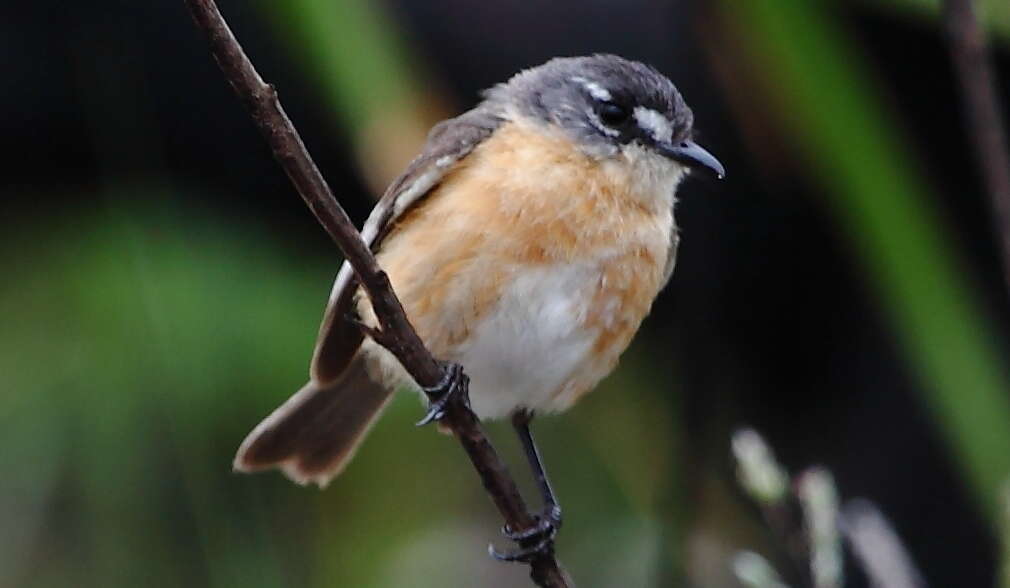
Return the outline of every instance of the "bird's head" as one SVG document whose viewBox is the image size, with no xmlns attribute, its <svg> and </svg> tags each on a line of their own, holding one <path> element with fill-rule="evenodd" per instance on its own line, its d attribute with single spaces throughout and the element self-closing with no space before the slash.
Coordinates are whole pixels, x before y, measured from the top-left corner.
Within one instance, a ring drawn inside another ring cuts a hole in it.
<svg viewBox="0 0 1010 588">
<path fill-rule="evenodd" d="M 678 176 L 689 170 L 702 170 L 721 178 L 726 173 L 718 159 L 693 141 L 693 114 L 672 82 L 652 67 L 613 55 L 598 54 L 591 56 L 554 59 L 540 66 L 520 72 L 508 81 L 487 91 L 487 100 L 496 103 L 512 116 L 542 125 L 545 129 L 562 132 L 585 153 L 600 159 L 626 158 L 647 158 Z"/>
</svg>

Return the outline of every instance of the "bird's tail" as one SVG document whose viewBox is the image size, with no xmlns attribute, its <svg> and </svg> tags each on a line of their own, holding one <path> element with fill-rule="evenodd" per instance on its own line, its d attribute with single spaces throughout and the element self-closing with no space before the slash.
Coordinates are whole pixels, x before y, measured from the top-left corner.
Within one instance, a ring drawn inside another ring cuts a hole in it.
<svg viewBox="0 0 1010 588">
<path fill-rule="evenodd" d="M 341 375 L 331 383 L 323 385 L 310 381 L 258 425 L 241 444 L 233 463 L 235 471 L 253 472 L 278 467 L 297 484 L 314 483 L 324 488 L 344 468 L 392 396 L 392 390 L 372 380 L 367 373 L 365 353 L 359 352 L 351 361 Z"/>
</svg>

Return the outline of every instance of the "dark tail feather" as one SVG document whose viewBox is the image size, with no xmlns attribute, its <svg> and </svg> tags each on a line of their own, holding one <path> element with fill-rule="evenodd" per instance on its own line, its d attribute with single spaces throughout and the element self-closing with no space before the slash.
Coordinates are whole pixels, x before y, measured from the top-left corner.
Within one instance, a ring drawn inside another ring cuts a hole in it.
<svg viewBox="0 0 1010 588">
<path fill-rule="evenodd" d="M 332 384 L 322 385 L 310 381 L 255 428 L 242 443 L 232 464 L 236 471 L 253 472 L 278 467 L 297 484 L 315 483 L 322 488 L 344 468 L 353 456 L 357 448 L 392 396 L 392 391 L 370 379 L 366 373 L 364 355 L 359 353 Z"/>
</svg>

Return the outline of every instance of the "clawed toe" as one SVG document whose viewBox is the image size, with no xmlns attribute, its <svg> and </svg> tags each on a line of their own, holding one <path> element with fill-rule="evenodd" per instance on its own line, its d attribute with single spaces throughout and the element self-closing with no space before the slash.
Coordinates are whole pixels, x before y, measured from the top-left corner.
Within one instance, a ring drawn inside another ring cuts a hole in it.
<svg viewBox="0 0 1010 588">
<path fill-rule="evenodd" d="M 552 555 L 554 551 L 554 545 L 553 538 L 545 538 L 534 545 L 516 550 L 503 553 L 497 551 L 492 544 L 488 546 L 488 551 L 489 555 L 497 560 L 505 562 L 509 562 L 530 563 L 534 558 L 544 556 Z"/>
<path fill-rule="evenodd" d="M 536 538 L 545 537 L 553 539 L 562 525 L 562 519 L 560 506 L 555 505 L 546 508 L 544 513 L 536 517 L 536 525 L 519 532 L 512 531 L 507 525 L 501 529 L 501 533 L 507 538 L 519 543 Z"/>
<path fill-rule="evenodd" d="M 553 554 L 554 540 L 561 525 L 562 521 L 560 508 L 555 505 L 547 508 L 544 514 L 536 518 L 536 525 L 518 532 L 513 531 L 506 525 L 501 531 L 504 536 L 520 545 L 519 549 L 503 553 L 496 550 L 493 545 L 489 545 L 489 555 L 500 561 L 527 563 L 535 557 Z"/>
<path fill-rule="evenodd" d="M 443 419 L 447 408 L 452 401 L 458 397 L 469 408 L 468 385 L 468 377 L 463 373 L 462 366 L 456 363 L 445 363 L 443 367 L 443 376 L 440 382 L 431 388 L 423 388 L 424 393 L 431 399 L 428 410 L 423 418 L 415 424 L 418 428 Z"/>
</svg>

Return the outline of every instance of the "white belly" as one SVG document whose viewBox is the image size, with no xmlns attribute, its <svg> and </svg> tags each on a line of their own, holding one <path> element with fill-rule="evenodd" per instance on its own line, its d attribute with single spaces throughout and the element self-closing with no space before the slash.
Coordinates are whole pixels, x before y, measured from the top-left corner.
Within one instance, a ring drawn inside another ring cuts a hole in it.
<svg viewBox="0 0 1010 588">
<path fill-rule="evenodd" d="M 495 308 L 476 325 L 466 343 L 460 346 L 452 359 L 462 364 L 471 378 L 470 395 L 473 410 L 481 419 L 506 417 L 520 407 L 548 413 L 565 407 L 555 405 L 559 393 L 578 371 L 588 362 L 597 333 L 583 326 L 588 307 L 602 276 L 596 263 L 516 268 Z"/>
</svg>

